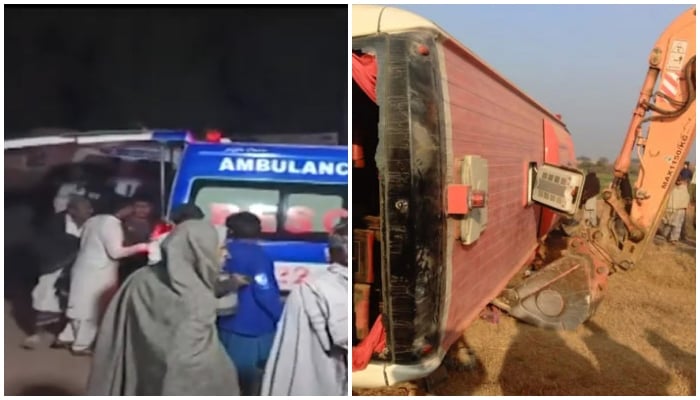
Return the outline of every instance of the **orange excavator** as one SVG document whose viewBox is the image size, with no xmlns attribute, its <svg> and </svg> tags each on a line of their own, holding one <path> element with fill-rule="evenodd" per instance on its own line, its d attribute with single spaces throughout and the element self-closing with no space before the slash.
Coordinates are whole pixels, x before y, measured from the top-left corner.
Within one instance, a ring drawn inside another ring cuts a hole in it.
<svg viewBox="0 0 700 400">
<path fill-rule="evenodd" d="M 614 166 L 614 178 L 609 187 L 601 189 L 597 177 L 577 169 L 572 137 L 561 116 L 549 111 L 438 26 L 420 16 L 395 8 L 379 6 L 353 6 L 352 32 L 353 96 L 353 387 L 378 387 L 425 377 L 436 370 L 462 333 L 487 307 L 496 306 L 522 321 L 550 329 L 574 329 L 593 315 L 604 296 L 609 275 L 633 268 L 653 239 L 665 213 L 665 205 L 695 138 L 695 7 L 690 8 L 669 25 L 650 52 L 649 67 L 623 145 Z M 633 153 L 640 159 L 640 170 L 635 183 L 630 182 L 629 171 Z M 597 203 L 596 223 L 588 223 L 589 202 Z"/>
<path fill-rule="evenodd" d="M 495 303 L 503 307 L 513 316 L 538 325 L 573 329 L 591 316 L 604 293 L 607 276 L 614 271 L 631 269 L 644 253 L 656 233 L 664 214 L 667 199 L 694 141 L 696 126 L 695 91 L 696 57 L 695 38 L 695 6 L 682 14 L 663 32 L 651 51 L 648 70 L 622 147 L 614 165 L 614 178 L 610 186 L 601 191 L 602 206 L 598 213 L 600 217 L 598 225 L 593 227 L 582 224 L 567 227 L 567 219 L 561 222 L 562 230 L 566 232 L 565 251 L 541 247 L 541 253 L 554 252 L 559 257 L 531 276 L 518 288 L 506 290 Z M 628 176 L 633 153 L 640 159 L 640 171 L 632 191 Z M 562 240 L 552 240 L 560 245 Z"/>
</svg>

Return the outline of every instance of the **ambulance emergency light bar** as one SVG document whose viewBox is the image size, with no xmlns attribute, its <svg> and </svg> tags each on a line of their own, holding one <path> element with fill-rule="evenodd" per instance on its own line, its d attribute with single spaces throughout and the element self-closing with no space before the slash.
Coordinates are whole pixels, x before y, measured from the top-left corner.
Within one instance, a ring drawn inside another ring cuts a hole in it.
<svg viewBox="0 0 700 400">
<path fill-rule="evenodd" d="M 224 137 L 223 136 L 222 132 L 219 130 L 214 129 L 212 130 L 207 130 L 205 133 L 205 142 L 212 143 L 232 143 L 231 139 Z"/>
</svg>

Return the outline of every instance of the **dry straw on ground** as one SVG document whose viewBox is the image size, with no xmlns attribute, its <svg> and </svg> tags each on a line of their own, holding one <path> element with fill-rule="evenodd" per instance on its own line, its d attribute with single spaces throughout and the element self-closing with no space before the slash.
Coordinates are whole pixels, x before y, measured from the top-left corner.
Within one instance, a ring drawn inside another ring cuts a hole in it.
<svg viewBox="0 0 700 400">
<path fill-rule="evenodd" d="M 479 319 L 465 333 L 465 338 L 477 355 L 478 365 L 474 370 L 465 372 L 449 372 L 448 378 L 433 386 L 431 394 L 444 395 L 695 395 L 695 298 L 695 248 L 684 245 L 655 244 L 650 246 L 643 261 L 631 271 L 618 273 L 611 277 L 607 297 L 595 316 L 585 325 L 572 332 L 547 331 L 522 324 L 504 315 L 496 325 Z M 417 385 L 408 384 L 384 389 L 354 390 L 355 395 L 390 395 L 425 394 Z"/>
</svg>

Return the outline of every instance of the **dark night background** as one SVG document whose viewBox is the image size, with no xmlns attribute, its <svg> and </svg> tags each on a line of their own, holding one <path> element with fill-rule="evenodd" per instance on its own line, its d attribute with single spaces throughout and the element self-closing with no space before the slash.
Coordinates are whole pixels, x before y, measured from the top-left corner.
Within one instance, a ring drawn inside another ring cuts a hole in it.
<svg viewBox="0 0 700 400">
<path fill-rule="evenodd" d="M 5 137 L 21 135 L 34 128 L 44 127 L 78 129 L 182 128 L 200 131 L 211 127 L 238 133 L 288 133 L 339 132 L 343 144 L 347 143 L 348 31 L 346 6 L 320 7 L 105 7 L 53 7 L 5 6 Z"/>
</svg>

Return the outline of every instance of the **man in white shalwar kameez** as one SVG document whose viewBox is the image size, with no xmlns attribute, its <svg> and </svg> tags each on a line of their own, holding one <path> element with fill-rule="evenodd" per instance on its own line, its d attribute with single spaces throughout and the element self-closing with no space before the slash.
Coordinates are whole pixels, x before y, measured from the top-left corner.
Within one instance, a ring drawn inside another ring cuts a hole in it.
<svg viewBox="0 0 700 400">
<path fill-rule="evenodd" d="M 667 205 L 666 212 L 662 221 L 662 234 L 673 245 L 677 244 L 681 236 L 681 231 L 685 221 L 686 211 L 690 202 L 690 196 L 686 182 L 679 178 L 670 193 Z"/>
<path fill-rule="evenodd" d="M 89 355 L 98 329 L 101 307 L 106 304 L 108 296 L 117 288 L 119 259 L 148 250 L 148 245 L 144 243 L 123 247 L 124 235 L 121 221 L 132 212 L 132 207 L 122 199 L 112 206 L 112 214 L 100 214 L 89 219 L 84 225 L 78 256 L 72 268 L 70 290 L 66 315 L 70 322 L 58 337 L 57 344 L 66 347 L 70 346 L 74 355 Z"/>
<path fill-rule="evenodd" d="M 329 241 L 329 249 L 332 263 L 323 274 L 318 275 L 294 288 L 286 301 L 285 308 L 278 326 L 272 349 L 265 368 L 261 396 L 315 396 L 348 396 L 348 306 L 348 229 L 347 222 L 343 221 L 335 227 Z"/>
</svg>

